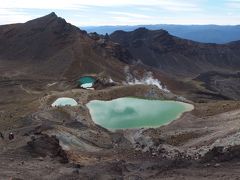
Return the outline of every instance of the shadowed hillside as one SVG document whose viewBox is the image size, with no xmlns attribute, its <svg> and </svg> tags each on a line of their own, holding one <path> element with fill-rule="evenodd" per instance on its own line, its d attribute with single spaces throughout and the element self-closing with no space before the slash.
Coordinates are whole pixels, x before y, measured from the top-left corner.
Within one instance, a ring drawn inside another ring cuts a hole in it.
<svg viewBox="0 0 240 180">
<path fill-rule="evenodd" d="M 17 74 L 15 75 L 32 76 L 45 76 L 53 78 L 72 78 L 77 77 L 82 74 L 91 73 L 99 73 L 103 71 L 116 78 L 124 78 L 121 71 L 124 65 L 123 61 L 125 60 L 129 61 L 132 57 L 124 51 L 120 46 L 107 40 L 102 37 L 92 38 L 87 33 L 68 23 L 63 19 L 59 17 L 54 13 L 50 14 L 40 18 L 32 20 L 22 24 L 15 24 L 0 26 L 0 64 L 1 72 L 7 76 Z"/>
<path fill-rule="evenodd" d="M 190 87 L 178 86 L 173 85 L 177 91 L 184 87 L 184 92 L 187 88 L 186 96 L 196 93 L 197 97 L 224 99 L 240 99 L 240 96 L 237 88 L 240 84 L 239 81 L 239 77 L 233 76 L 232 74 L 237 73 L 240 69 L 240 42 L 237 41 L 222 45 L 200 43 L 188 40 L 178 38 L 169 34 L 167 31 L 161 30 L 152 31 L 144 28 L 140 28 L 131 32 L 117 31 L 111 34 L 111 39 L 127 49 L 137 61 L 165 73 L 179 81 L 190 83 Z M 195 78 L 199 76 L 201 78 Z"/>
<path fill-rule="evenodd" d="M 187 77 L 210 71 L 234 71 L 240 69 L 240 52 L 239 48 L 240 44 L 239 42 L 235 42 L 223 45 L 198 43 L 193 41 L 178 38 L 171 35 L 166 31 L 162 30 L 151 31 L 144 28 L 140 28 L 136 30 L 131 32 L 117 31 L 111 34 L 111 39 L 129 50 L 135 59 L 137 59 L 142 62 L 142 63 L 153 67 L 172 75 L 181 75 Z"/>
</svg>

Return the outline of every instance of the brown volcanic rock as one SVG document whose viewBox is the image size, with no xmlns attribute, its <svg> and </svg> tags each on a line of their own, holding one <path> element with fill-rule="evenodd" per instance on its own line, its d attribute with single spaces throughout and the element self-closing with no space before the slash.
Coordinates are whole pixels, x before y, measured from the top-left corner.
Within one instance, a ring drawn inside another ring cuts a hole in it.
<svg viewBox="0 0 240 180">
<path fill-rule="evenodd" d="M 166 31 L 160 30 L 151 31 L 144 28 L 140 28 L 136 30 L 131 32 L 117 31 L 111 34 L 111 39 L 116 42 L 128 49 L 135 59 L 139 59 L 145 64 L 159 69 L 170 74 L 177 75 L 183 75 L 185 76 L 196 75 L 203 72 L 212 71 L 225 71 L 240 70 L 240 52 L 239 48 L 240 43 L 236 42 L 224 45 L 210 44 L 199 43 L 192 41 L 178 38 L 171 35 Z"/>
<path fill-rule="evenodd" d="M 35 76 L 43 76 L 55 78 L 76 78 L 80 75 L 91 73 L 98 73 L 104 71 L 115 78 L 124 79 L 122 70 L 125 65 L 122 61 L 130 55 L 124 55 L 125 51 L 119 46 L 113 46 L 114 43 L 107 43 L 106 46 L 101 46 L 98 41 L 92 38 L 84 31 L 82 31 L 78 28 L 68 23 L 63 19 L 59 17 L 54 13 L 50 14 L 40 18 L 32 20 L 22 24 L 15 24 L 0 26 L 0 67 L 6 72 L 11 72 L 19 74 Z M 14 69 L 18 66 L 17 70 Z"/>
<path fill-rule="evenodd" d="M 26 58 L 31 59 L 37 60 L 39 59 L 43 59 L 52 55 L 58 50 L 64 47 L 64 43 L 67 44 L 67 42 L 71 41 L 73 42 L 76 34 L 80 31 L 75 27 L 69 24 L 63 19 L 57 17 L 55 13 L 50 13 L 52 14 L 33 20 L 27 22 L 23 24 L 7 25 L 0 27 L 0 49 L 2 58 L 6 58 L 11 60 L 26 59 Z"/>
<path fill-rule="evenodd" d="M 61 162 L 63 162 L 67 163 L 68 161 L 67 155 L 60 145 L 59 142 L 59 140 L 54 136 L 50 137 L 46 135 L 42 135 L 42 136 L 35 139 L 33 139 L 29 142 L 28 142 L 26 147 L 25 147 L 32 156 L 37 156 L 44 157 L 48 156 L 53 157 L 59 157 L 61 158 Z"/>
</svg>

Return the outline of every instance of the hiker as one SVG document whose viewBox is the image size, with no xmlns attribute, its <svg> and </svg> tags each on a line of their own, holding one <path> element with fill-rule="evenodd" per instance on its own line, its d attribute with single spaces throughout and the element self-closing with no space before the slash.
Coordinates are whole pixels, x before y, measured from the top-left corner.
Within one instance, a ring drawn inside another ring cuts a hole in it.
<svg viewBox="0 0 240 180">
<path fill-rule="evenodd" d="M 0 131 L 0 136 L 3 140 L 4 138 L 4 137 L 2 133 Z"/>
<path fill-rule="evenodd" d="M 9 140 L 13 140 L 14 139 L 14 135 L 11 131 L 9 134 Z"/>
</svg>

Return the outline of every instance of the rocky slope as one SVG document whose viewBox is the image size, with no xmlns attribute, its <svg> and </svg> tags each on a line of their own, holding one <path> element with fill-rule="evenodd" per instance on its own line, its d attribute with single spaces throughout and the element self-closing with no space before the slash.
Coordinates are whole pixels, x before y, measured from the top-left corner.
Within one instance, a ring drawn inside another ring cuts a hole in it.
<svg viewBox="0 0 240 180">
<path fill-rule="evenodd" d="M 116 78 L 123 78 L 123 74 L 121 71 L 125 64 L 122 62 L 127 60 L 130 61 L 132 57 L 118 45 L 107 40 L 103 37 L 94 38 L 90 37 L 87 33 L 68 23 L 63 19 L 59 17 L 54 13 L 50 14 L 40 18 L 32 20 L 22 24 L 15 24 L 0 26 L 0 66 L 2 74 L 9 76 L 16 74 L 26 76 L 42 76 L 54 78 L 70 78 L 77 77 L 80 75 L 90 73 L 98 73 L 103 71 Z"/>
<path fill-rule="evenodd" d="M 96 34 L 89 35 L 69 24 L 53 13 L 46 16 L 23 24 L 9 25 L 0 27 L 0 119 L 0 179 L 101 179 L 105 180 L 110 179 L 207 179 L 237 179 L 239 175 L 239 129 L 240 107 L 239 101 L 222 101 L 217 98 L 223 95 L 213 93 L 216 78 L 219 93 L 228 91 L 227 97 L 237 97 L 237 87 L 229 89 L 224 85 L 225 81 L 232 88 L 235 83 L 227 78 L 238 79 L 240 74 L 234 73 L 230 76 L 217 72 L 203 74 L 187 82 L 183 83 L 180 78 L 176 79 L 166 78 L 165 74 L 145 65 L 130 66 L 130 68 L 123 68 L 130 63 L 135 64 L 131 55 L 119 45 L 111 41 L 108 36 L 100 36 Z M 167 87 L 179 92 L 183 92 L 184 97 L 192 97 L 195 108 L 192 112 L 186 113 L 180 118 L 165 126 L 154 128 L 121 130 L 112 132 L 95 124 L 92 120 L 86 103 L 92 100 L 110 100 L 121 97 L 137 97 L 151 99 L 169 99 L 187 101 L 183 97 L 161 90 L 155 86 L 147 85 L 129 85 L 121 83 L 121 79 L 125 78 L 125 71 L 137 77 L 147 72 L 144 71 L 151 71 L 155 78 L 160 79 L 164 77 Z M 104 76 L 104 72 L 119 81 L 112 86 L 101 84 L 102 88 L 94 90 L 80 89 L 73 85 L 74 79 L 85 73 L 96 74 L 102 71 L 99 75 Z M 80 104 L 75 107 L 52 107 L 51 105 L 58 97 L 72 97 Z M 205 82 L 206 96 L 211 94 L 212 99 L 196 103 L 199 99 L 197 92 L 203 93 L 197 81 Z M 11 131 L 16 137 L 12 140 L 8 138 Z M 220 92 L 219 88 L 225 90 Z"/>
<path fill-rule="evenodd" d="M 135 59 L 139 60 L 144 64 L 154 67 L 169 74 L 177 76 L 181 75 L 187 77 L 198 75 L 198 74 L 210 71 L 222 71 L 227 72 L 232 71 L 236 71 L 240 69 L 240 52 L 239 48 L 240 44 L 239 42 L 235 42 L 223 45 L 198 43 L 193 41 L 178 38 L 171 35 L 166 31 L 162 30 L 158 30 L 152 31 L 144 28 L 140 28 L 136 30 L 131 32 L 117 31 L 110 35 L 112 40 L 119 43 L 124 47 L 128 49 Z"/>
</svg>

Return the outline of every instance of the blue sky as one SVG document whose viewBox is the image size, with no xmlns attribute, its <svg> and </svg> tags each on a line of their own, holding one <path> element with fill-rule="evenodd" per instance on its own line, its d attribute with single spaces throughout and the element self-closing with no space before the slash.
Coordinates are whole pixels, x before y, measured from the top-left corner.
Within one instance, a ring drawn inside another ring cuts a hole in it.
<svg viewBox="0 0 240 180">
<path fill-rule="evenodd" d="M 75 25 L 80 26 L 118 25 L 128 25 L 151 24 L 208 24 L 231 25 L 240 24 L 240 0 L 0 0 L 0 24 L 6 24 L 20 22 L 24 22 L 47 14 L 53 11 L 59 16 L 63 17 L 69 22 Z"/>
</svg>

